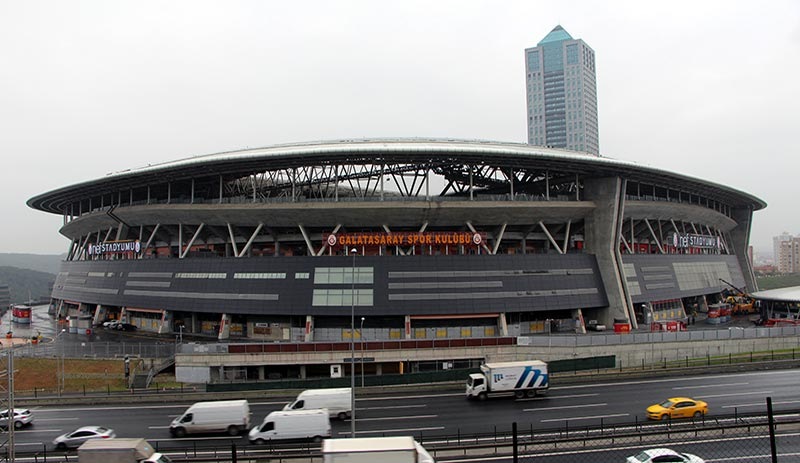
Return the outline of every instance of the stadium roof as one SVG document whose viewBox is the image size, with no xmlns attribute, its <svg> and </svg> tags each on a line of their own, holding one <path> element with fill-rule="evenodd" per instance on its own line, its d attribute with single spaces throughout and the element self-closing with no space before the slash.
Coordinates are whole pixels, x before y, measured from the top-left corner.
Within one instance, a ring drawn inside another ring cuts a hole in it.
<svg viewBox="0 0 800 463">
<path fill-rule="evenodd" d="M 754 292 L 750 294 L 754 299 L 788 302 L 800 302 L 800 286 L 796 286 L 792 287 L 788 287 Z"/>
<path fill-rule="evenodd" d="M 355 139 L 287 144 L 203 155 L 109 173 L 103 177 L 67 186 L 38 195 L 28 200 L 27 204 L 32 208 L 61 215 L 66 204 L 93 196 L 112 193 L 157 183 L 217 175 L 230 175 L 263 170 L 266 164 L 271 168 L 288 168 L 307 165 L 321 165 L 333 162 L 348 163 L 394 162 L 399 163 L 423 162 L 433 156 L 472 162 L 527 166 L 534 164 L 536 168 L 570 170 L 586 175 L 597 176 L 619 176 L 632 180 L 722 200 L 732 205 L 758 210 L 767 206 L 763 200 L 734 188 L 662 169 L 590 154 L 517 143 L 477 140 L 435 139 L 388 139 Z"/>
</svg>

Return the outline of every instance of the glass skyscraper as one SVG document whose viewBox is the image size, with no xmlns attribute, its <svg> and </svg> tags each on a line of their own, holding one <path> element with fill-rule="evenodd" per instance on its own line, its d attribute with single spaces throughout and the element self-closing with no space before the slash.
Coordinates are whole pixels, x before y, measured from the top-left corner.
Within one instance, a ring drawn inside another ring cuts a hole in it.
<svg viewBox="0 0 800 463">
<path fill-rule="evenodd" d="M 536 47 L 526 49 L 526 66 L 528 137 L 528 144 L 573 150 L 599 155 L 595 60 L 594 51 L 580 39 L 573 39 L 568 32 L 558 25 L 538 43 Z"/>
</svg>

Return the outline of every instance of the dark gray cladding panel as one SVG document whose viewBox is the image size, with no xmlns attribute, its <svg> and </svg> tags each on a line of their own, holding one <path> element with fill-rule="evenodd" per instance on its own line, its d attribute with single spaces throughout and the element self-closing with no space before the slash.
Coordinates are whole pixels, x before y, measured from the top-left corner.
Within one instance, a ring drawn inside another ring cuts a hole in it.
<svg viewBox="0 0 800 463">
<path fill-rule="evenodd" d="M 324 284 L 314 280 L 320 268 L 338 268 L 349 274 L 354 258 L 343 256 L 319 257 L 204 258 L 89 261 L 64 262 L 53 290 L 53 297 L 71 301 L 120 306 L 217 313 L 303 315 L 350 315 L 350 299 L 343 305 L 313 305 L 313 291 L 350 294 L 352 283 Z M 356 312 L 382 315 L 458 314 L 535 311 L 601 307 L 607 306 L 607 300 L 594 256 L 587 254 L 530 254 L 524 255 L 393 256 L 355 257 L 355 267 L 372 269 L 373 284 L 356 284 L 356 290 L 372 290 L 372 306 L 356 306 Z"/>
<path fill-rule="evenodd" d="M 638 254 L 622 256 L 625 278 L 634 303 L 671 299 L 709 294 L 731 288 L 722 279 L 740 288 L 744 288 L 745 282 L 742 270 L 735 255 L 678 255 Z"/>
</svg>

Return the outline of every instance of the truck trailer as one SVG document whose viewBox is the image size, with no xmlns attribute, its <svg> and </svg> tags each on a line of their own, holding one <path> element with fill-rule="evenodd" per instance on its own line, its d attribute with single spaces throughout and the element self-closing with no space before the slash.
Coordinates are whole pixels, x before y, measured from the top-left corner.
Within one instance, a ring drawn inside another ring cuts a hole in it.
<svg viewBox="0 0 800 463">
<path fill-rule="evenodd" d="M 98 439 L 88 440 L 78 448 L 78 463 L 172 463 L 170 459 L 166 456 L 154 451 L 153 447 L 144 438 L 115 438 L 113 439 Z"/>
<path fill-rule="evenodd" d="M 515 398 L 531 397 L 546 394 L 549 384 L 548 364 L 540 360 L 530 360 L 528 361 L 492 363 L 483 364 L 480 368 L 481 373 L 470 374 L 466 383 L 466 395 L 468 399 L 476 398 L 484 401 L 489 395 L 497 393 L 512 393 Z"/>
<path fill-rule="evenodd" d="M 352 438 L 342 439 L 326 439 L 322 445 L 323 463 L 435 463 L 434 459 L 419 443 L 409 436 L 397 436 L 393 437 Z"/>
</svg>

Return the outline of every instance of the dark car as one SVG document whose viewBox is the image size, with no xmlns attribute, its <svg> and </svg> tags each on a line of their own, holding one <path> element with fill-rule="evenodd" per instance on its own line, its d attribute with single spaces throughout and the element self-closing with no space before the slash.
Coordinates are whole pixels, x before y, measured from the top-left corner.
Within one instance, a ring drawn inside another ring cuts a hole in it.
<svg viewBox="0 0 800 463">
<path fill-rule="evenodd" d="M 135 325 L 128 323 L 119 323 L 113 328 L 120 331 L 134 331 L 137 329 Z"/>
</svg>

